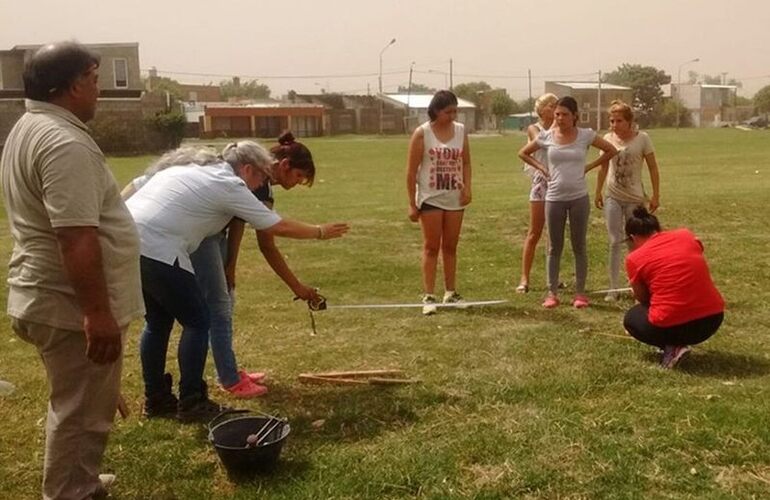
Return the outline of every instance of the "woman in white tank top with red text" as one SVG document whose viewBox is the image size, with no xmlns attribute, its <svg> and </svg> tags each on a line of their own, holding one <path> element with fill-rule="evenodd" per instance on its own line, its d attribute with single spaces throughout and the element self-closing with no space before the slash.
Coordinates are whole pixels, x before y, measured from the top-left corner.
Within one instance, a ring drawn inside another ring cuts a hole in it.
<svg viewBox="0 0 770 500">
<path fill-rule="evenodd" d="M 456 291 L 456 253 L 465 207 L 471 202 L 471 168 L 468 138 L 463 125 L 455 121 L 457 114 L 457 98 L 453 93 L 443 90 L 435 94 L 428 108 L 430 120 L 416 129 L 410 140 L 407 170 L 407 190 L 409 201 L 409 218 L 414 222 L 420 221 L 424 240 L 422 258 L 423 298 L 423 315 L 435 314 L 437 301 L 434 292 L 438 255 L 440 250 L 443 264 L 445 290 L 443 303 L 455 303 L 463 300 Z"/>
</svg>

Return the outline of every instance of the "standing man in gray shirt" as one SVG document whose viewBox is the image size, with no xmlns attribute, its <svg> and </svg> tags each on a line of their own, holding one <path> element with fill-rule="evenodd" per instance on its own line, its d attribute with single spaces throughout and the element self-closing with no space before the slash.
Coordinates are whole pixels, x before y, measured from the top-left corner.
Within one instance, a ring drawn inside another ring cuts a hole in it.
<svg viewBox="0 0 770 500">
<path fill-rule="evenodd" d="M 119 189 L 103 155 L 84 124 L 94 117 L 99 93 L 98 78 L 99 58 L 85 47 L 72 41 L 43 46 L 25 63 L 24 81 L 27 110 L 8 135 L 0 162 L 0 178 L 14 246 L 9 266 L 8 310 L 14 331 L 24 340 L 35 346 L 43 361 L 50 387 L 43 478 L 43 498 L 87 499 L 104 493 L 105 484 L 115 477 L 98 473 L 117 406 L 125 335 L 129 322 L 143 315 L 139 268 L 139 241 L 134 223 L 120 196 Z"/>
</svg>

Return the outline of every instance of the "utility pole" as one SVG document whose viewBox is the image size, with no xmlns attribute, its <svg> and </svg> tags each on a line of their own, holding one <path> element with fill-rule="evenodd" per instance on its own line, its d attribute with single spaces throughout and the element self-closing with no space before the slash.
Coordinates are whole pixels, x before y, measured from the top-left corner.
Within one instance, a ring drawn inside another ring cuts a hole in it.
<svg viewBox="0 0 770 500">
<path fill-rule="evenodd" d="M 453 62 L 452 58 L 450 58 L 449 63 L 449 90 L 451 91 L 453 88 Z"/>
<path fill-rule="evenodd" d="M 533 122 L 532 107 L 533 109 L 532 93 L 532 88 L 531 69 L 528 69 L 528 94 L 529 98 L 528 102 L 529 106 L 528 105 L 529 111 L 529 124 L 535 123 Z"/>
<path fill-rule="evenodd" d="M 602 73 L 600 69 L 598 72 L 597 101 L 597 126 L 596 131 L 599 132 L 602 128 L 601 124 L 602 108 L 601 94 L 602 86 L 601 88 L 602 82 L 601 77 Z"/>
<path fill-rule="evenodd" d="M 379 54 L 379 76 L 378 81 L 379 91 L 380 107 L 379 128 L 379 132 L 381 136 L 383 133 L 383 129 L 384 97 L 383 93 L 382 76 L 382 68 L 383 54 L 385 50 L 396 42 L 396 38 L 392 38 L 382 49 Z"/>
<path fill-rule="evenodd" d="M 676 104 L 676 129 L 678 130 L 680 127 L 680 119 L 682 98 L 681 87 L 681 71 L 684 66 L 690 63 L 699 62 L 699 58 L 694 58 L 679 65 L 677 73 L 677 81 Z"/>
<path fill-rule="evenodd" d="M 404 128 L 407 133 L 409 132 L 410 104 L 411 93 L 412 83 L 413 71 L 415 63 L 414 60 L 410 65 L 408 86 L 407 103 L 406 107 L 405 126 Z"/>
</svg>

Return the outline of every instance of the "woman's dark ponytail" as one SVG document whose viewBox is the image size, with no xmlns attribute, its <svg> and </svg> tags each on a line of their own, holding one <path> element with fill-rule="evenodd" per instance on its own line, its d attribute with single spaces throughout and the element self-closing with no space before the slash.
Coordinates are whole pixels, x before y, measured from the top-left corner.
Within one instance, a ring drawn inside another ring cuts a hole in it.
<svg viewBox="0 0 770 500">
<path fill-rule="evenodd" d="M 633 211 L 632 215 L 627 221 L 625 227 L 625 232 L 628 237 L 635 236 L 648 236 L 661 231 L 660 223 L 655 215 L 649 213 L 645 207 L 641 206 L 637 206 Z"/>
</svg>

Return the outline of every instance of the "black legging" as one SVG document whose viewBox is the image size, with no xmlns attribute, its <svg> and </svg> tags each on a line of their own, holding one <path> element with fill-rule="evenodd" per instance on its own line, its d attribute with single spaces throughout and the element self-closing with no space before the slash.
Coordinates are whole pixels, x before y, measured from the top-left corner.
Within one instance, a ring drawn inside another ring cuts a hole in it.
<svg viewBox="0 0 770 500">
<path fill-rule="evenodd" d="M 644 343 L 662 348 L 667 345 L 693 345 L 698 344 L 708 339 L 717 331 L 721 324 L 724 316 L 722 312 L 685 323 L 668 327 L 659 327 L 650 323 L 648 319 L 649 305 L 637 304 L 628 311 L 624 318 L 624 327 L 634 338 Z"/>
</svg>

